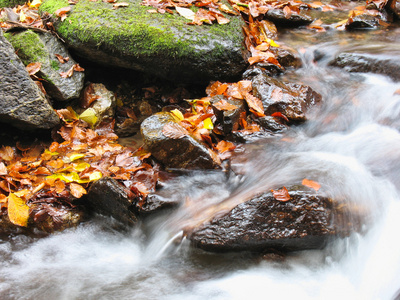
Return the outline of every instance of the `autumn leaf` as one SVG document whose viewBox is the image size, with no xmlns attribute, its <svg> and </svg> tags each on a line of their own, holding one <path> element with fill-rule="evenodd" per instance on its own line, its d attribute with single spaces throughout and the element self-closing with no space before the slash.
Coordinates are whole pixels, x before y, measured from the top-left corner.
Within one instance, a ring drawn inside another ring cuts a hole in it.
<svg viewBox="0 0 400 300">
<path fill-rule="evenodd" d="M 35 63 L 31 63 L 26 66 L 26 70 L 27 70 L 30 76 L 34 75 L 40 71 L 41 67 L 41 63 L 39 62 L 33 62 Z"/>
<path fill-rule="evenodd" d="M 173 109 L 175 110 L 171 110 L 170 112 L 177 121 L 180 121 L 184 119 L 184 117 L 181 111 L 177 109 Z"/>
<path fill-rule="evenodd" d="M 272 114 L 271 115 L 271 116 L 277 118 L 281 118 L 285 120 L 287 122 L 289 122 L 289 119 L 286 117 L 288 116 L 286 116 L 280 112 L 276 112 Z"/>
<path fill-rule="evenodd" d="M 91 126 L 93 126 L 97 123 L 98 119 L 95 112 L 93 108 L 89 108 L 87 109 L 79 115 L 79 119 L 83 120 Z"/>
<path fill-rule="evenodd" d="M 206 118 L 203 122 L 203 128 L 210 130 L 212 130 L 214 128 L 213 123 L 211 119 L 212 118 Z"/>
<path fill-rule="evenodd" d="M 72 195 L 76 198 L 80 198 L 85 194 L 87 194 L 87 191 L 80 185 L 76 183 L 71 183 L 70 186 L 70 191 Z"/>
<path fill-rule="evenodd" d="M 251 112 L 258 117 L 262 117 L 265 116 L 264 112 L 264 108 L 261 100 L 254 96 L 249 93 L 248 92 L 245 96 L 245 99 L 249 107 Z"/>
<path fill-rule="evenodd" d="M 217 102 L 212 105 L 217 108 L 219 110 L 225 111 L 234 110 L 238 108 L 236 105 L 231 104 L 227 101 L 223 99 Z"/>
<path fill-rule="evenodd" d="M 129 5 L 129 3 L 125 2 L 122 2 L 118 3 L 114 3 L 113 5 L 113 9 L 117 9 L 121 7 L 128 7 Z"/>
<path fill-rule="evenodd" d="M 0 176 L 5 175 L 9 174 L 8 173 L 7 168 L 3 162 L 0 162 Z"/>
<path fill-rule="evenodd" d="M 16 225 L 20 226 L 27 227 L 28 223 L 29 215 L 29 207 L 28 207 L 23 199 L 17 196 L 13 193 L 10 193 L 8 197 L 8 216 L 11 222 Z"/>
<path fill-rule="evenodd" d="M 165 124 L 162 130 L 163 135 L 169 138 L 174 139 L 179 139 L 183 137 L 188 135 L 189 133 L 187 130 L 180 125 L 176 123 L 172 122 Z"/>
<path fill-rule="evenodd" d="M 69 57 L 64 57 L 58 54 L 55 54 L 56 57 L 61 64 L 63 64 L 69 61 Z"/>
<path fill-rule="evenodd" d="M 189 20 L 194 21 L 195 16 L 195 12 L 194 12 L 190 9 L 178 6 L 175 7 L 175 8 L 178 13 L 183 17 Z"/>
<path fill-rule="evenodd" d="M 71 8 L 69 5 L 68 7 L 64 7 L 57 10 L 56 10 L 54 14 L 58 17 L 62 18 L 61 19 L 61 21 L 64 21 L 67 17 L 67 13 L 70 12 Z"/>
<path fill-rule="evenodd" d="M 319 183 L 305 178 L 305 179 L 302 180 L 302 185 L 303 185 L 310 188 L 315 189 L 313 190 L 318 191 L 321 187 L 321 185 Z"/>
<path fill-rule="evenodd" d="M 74 69 L 73 65 L 69 70 L 65 72 L 62 72 L 61 71 L 60 76 L 64 78 L 69 78 L 73 76 Z"/>
<path fill-rule="evenodd" d="M 222 140 L 217 144 L 216 149 L 221 153 L 223 153 L 227 151 L 231 151 L 235 149 L 236 147 L 232 142 L 224 141 L 226 140 Z"/>
<path fill-rule="evenodd" d="M 14 158 L 15 153 L 14 152 L 13 148 L 9 146 L 2 146 L 2 148 L 0 148 L 0 156 L 3 160 L 8 161 L 12 161 Z"/>
<path fill-rule="evenodd" d="M 271 189 L 272 194 L 275 199 L 282 202 L 286 202 L 290 200 L 290 196 L 288 191 L 286 187 L 281 188 L 283 189 L 275 190 Z"/>
<path fill-rule="evenodd" d="M 42 1 L 40 0 L 33 0 L 30 4 L 29 2 L 29 7 L 32 8 L 38 8 L 42 3 Z"/>
</svg>

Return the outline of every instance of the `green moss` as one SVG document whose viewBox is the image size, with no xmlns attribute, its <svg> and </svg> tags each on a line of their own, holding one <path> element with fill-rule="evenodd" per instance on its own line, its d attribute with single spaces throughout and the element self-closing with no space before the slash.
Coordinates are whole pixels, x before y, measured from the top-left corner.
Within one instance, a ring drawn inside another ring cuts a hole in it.
<svg viewBox="0 0 400 300">
<path fill-rule="evenodd" d="M 23 3 L 28 2 L 25 0 L 0 0 L 0 8 L 9 7 L 16 7 L 14 6 L 25 4 Z"/>
<path fill-rule="evenodd" d="M 59 62 L 54 60 L 52 60 L 51 63 L 51 67 L 56 71 L 58 71 L 60 68 Z"/>
<path fill-rule="evenodd" d="M 43 62 L 47 59 L 48 55 L 47 51 L 46 51 L 42 42 L 37 34 L 30 30 L 27 30 L 16 34 L 8 33 L 3 34 L 11 43 L 18 54 L 18 55 L 24 64 L 27 65 L 34 62 Z"/>
<path fill-rule="evenodd" d="M 211 57 L 223 55 L 225 50 L 224 44 L 226 40 L 237 44 L 242 43 L 241 28 L 241 18 L 231 18 L 231 22 L 226 25 L 218 25 L 218 24 L 198 26 L 187 25 L 187 20 L 177 14 L 153 14 L 146 12 L 151 8 L 140 5 L 141 0 L 129 0 L 130 5 L 126 8 L 112 9 L 112 4 L 100 2 L 91 2 L 87 0 L 82 0 L 72 7 L 72 13 L 64 22 L 57 24 L 57 29 L 61 36 L 70 42 L 85 43 L 100 48 L 106 51 L 113 51 L 117 49 L 123 54 L 127 54 L 139 57 L 153 56 L 159 53 L 169 53 L 172 57 L 177 58 L 190 56 L 194 59 L 206 59 L 202 57 L 195 57 L 202 52 L 197 50 L 208 46 L 210 35 L 215 39 L 213 52 L 207 54 Z M 39 9 L 53 14 L 57 9 L 68 6 L 68 2 L 64 0 L 46 0 Z M 203 34 L 208 31 L 208 35 Z"/>
</svg>

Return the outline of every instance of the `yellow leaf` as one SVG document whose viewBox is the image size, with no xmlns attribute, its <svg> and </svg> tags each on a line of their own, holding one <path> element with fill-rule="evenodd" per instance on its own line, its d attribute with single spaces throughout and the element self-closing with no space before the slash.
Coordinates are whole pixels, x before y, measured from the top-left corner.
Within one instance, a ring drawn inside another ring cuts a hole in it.
<svg viewBox="0 0 400 300">
<path fill-rule="evenodd" d="M 26 16 L 22 10 L 20 13 L 20 22 L 24 22 L 26 20 Z"/>
<path fill-rule="evenodd" d="M 94 172 L 89 175 L 89 179 L 90 181 L 94 181 L 102 178 L 102 173 L 98 171 L 96 171 Z"/>
<path fill-rule="evenodd" d="M 69 160 L 72 161 L 85 157 L 85 154 L 79 153 L 71 153 L 73 154 L 69 155 Z"/>
<path fill-rule="evenodd" d="M 208 129 L 212 130 L 214 127 L 213 128 L 213 123 L 211 119 L 212 118 L 208 118 L 203 121 L 204 125 L 203 127 L 206 129 Z"/>
<path fill-rule="evenodd" d="M 52 156 L 59 155 L 59 153 L 57 152 L 52 152 L 47 149 L 45 149 L 44 153 L 47 154 L 51 155 Z"/>
<path fill-rule="evenodd" d="M 40 0 L 33 0 L 29 5 L 30 8 L 35 8 L 39 7 L 42 3 L 42 1 Z"/>
<path fill-rule="evenodd" d="M 30 193 L 31 192 L 27 189 L 23 189 L 23 190 L 18 191 L 13 194 L 18 197 L 23 197 Z"/>
<path fill-rule="evenodd" d="M 274 41 L 274 40 L 267 38 L 267 42 L 268 42 L 270 46 L 276 47 L 280 47 L 281 46 Z"/>
<path fill-rule="evenodd" d="M 26 204 L 24 200 L 20 198 L 13 193 L 10 193 L 8 197 L 8 216 L 11 222 L 16 225 L 21 226 L 27 227 L 28 223 L 29 215 L 29 208 Z"/>
<path fill-rule="evenodd" d="M 74 182 L 78 182 L 81 180 L 79 176 L 76 172 L 70 172 L 68 173 L 56 173 L 52 175 L 46 177 L 46 178 L 53 179 L 59 179 L 67 183 Z"/>
<path fill-rule="evenodd" d="M 83 120 L 84 121 L 89 124 L 89 125 L 94 126 L 98 120 L 98 117 L 97 117 L 95 112 L 93 108 L 89 108 L 87 109 L 79 115 L 79 119 Z"/>
<path fill-rule="evenodd" d="M 175 109 L 169 112 L 173 114 L 173 118 L 174 117 L 179 121 L 183 120 L 184 118 L 183 114 L 182 113 L 182 112 L 177 109 Z"/>
<path fill-rule="evenodd" d="M 74 165 L 74 170 L 78 172 L 81 172 L 90 167 L 90 164 L 86 163 L 87 162 L 84 162 Z"/>
<path fill-rule="evenodd" d="M 175 8 L 178 13 L 183 17 L 192 21 L 193 22 L 195 17 L 195 13 L 190 9 L 177 6 Z"/>
</svg>

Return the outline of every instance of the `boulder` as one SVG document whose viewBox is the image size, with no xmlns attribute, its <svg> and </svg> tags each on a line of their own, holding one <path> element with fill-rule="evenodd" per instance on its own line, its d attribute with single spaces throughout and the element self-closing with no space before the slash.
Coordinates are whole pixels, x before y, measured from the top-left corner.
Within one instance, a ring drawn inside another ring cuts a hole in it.
<svg viewBox="0 0 400 300">
<path fill-rule="evenodd" d="M 276 8 L 278 9 L 269 9 L 265 15 L 265 17 L 269 20 L 273 22 L 278 26 L 283 27 L 295 27 L 310 24 L 313 20 L 311 17 L 306 14 L 304 10 L 300 11 L 300 13 L 292 12 L 289 17 L 286 16 L 284 11 L 281 9 Z"/>
<path fill-rule="evenodd" d="M 383 28 L 393 21 L 392 15 L 383 10 L 381 11 L 373 10 L 368 10 L 364 13 L 350 18 L 345 25 L 346 30 L 361 29 L 374 29 Z"/>
<path fill-rule="evenodd" d="M 243 39 L 242 26 L 244 22 L 240 16 L 227 16 L 230 20 L 229 24 L 221 25 L 216 24 L 199 26 L 187 25 L 189 21 L 176 13 L 172 14 L 149 13 L 150 7 L 141 5 L 141 1 L 131 0 L 125 1 L 129 6 L 113 9 L 113 4 L 102 1 L 93 2 L 88 0 L 82 0 L 72 6 L 67 18 L 63 21 L 58 20 L 54 25 L 59 35 L 75 53 L 91 61 L 115 67 L 131 68 L 173 81 L 193 83 L 207 83 L 211 80 L 222 80 L 231 81 L 240 76 L 247 64 L 243 57 L 244 46 L 242 45 Z M 53 14 L 58 9 L 69 5 L 66 0 L 46 0 L 40 7 L 41 11 Z"/>
<path fill-rule="evenodd" d="M 49 129 L 59 125 L 59 119 L 53 108 L 35 83 L 31 79 L 23 64 L 15 53 L 12 46 L 3 35 L 2 30 L 0 30 L 0 99 L 3 99 L 0 103 L 0 113 L 1 121 L 10 124 L 21 129 L 35 130 L 36 129 Z"/>
<path fill-rule="evenodd" d="M 272 248 L 288 251 L 323 248 L 333 237 L 348 235 L 352 230 L 360 227 L 360 215 L 350 216 L 351 209 L 344 204 L 340 204 L 328 198 L 312 192 L 298 190 L 289 192 L 290 200 L 286 202 L 278 201 L 268 192 L 255 197 L 250 200 L 240 204 L 224 215 L 215 217 L 209 222 L 195 228 L 187 235 L 193 245 L 204 250 L 216 252 L 239 251 L 262 251 Z"/>
<path fill-rule="evenodd" d="M 347 71 L 351 72 L 374 73 L 388 76 L 395 81 L 400 81 L 400 63 L 397 58 L 386 55 L 373 54 L 360 52 L 344 52 L 336 56 L 332 62 L 330 62 L 330 65 L 342 68 Z"/>
<path fill-rule="evenodd" d="M 126 225 L 133 225 L 137 223 L 137 219 L 135 211 L 135 204 L 129 197 L 127 192 L 122 185 L 115 180 L 109 177 L 104 177 L 92 184 L 88 191 L 87 199 L 87 203 L 91 211 L 104 215 L 109 216 Z"/>
<path fill-rule="evenodd" d="M 306 120 L 306 110 L 321 101 L 321 95 L 311 89 L 310 87 L 303 85 L 291 83 L 286 83 L 274 78 L 269 77 L 263 73 L 252 78 L 253 94 L 262 100 L 266 116 L 274 113 L 279 112 L 286 116 L 291 122 L 302 122 Z"/>
<path fill-rule="evenodd" d="M 150 152 L 155 158 L 167 167 L 172 168 L 201 169 L 213 169 L 219 166 L 218 162 L 214 161 L 214 156 L 212 151 L 207 148 L 204 144 L 193 137 L 180 125 L 175 120 L 171 113 L 165 112 L 161 112 L 153 115 L 144 120 L 141 125 L 141 133 L 146 150 Z M 169 127 L 171 129 L 165 130 Z"/>
<path fill-rule="evenodd" d="M 84 72 L 73 72 L 71 77 L 65 78 L 59 74 L 64 73 L 77 64 L 72 58 L 62 43 L 50 33 L 39 33 L 29 30 L 20 32 L 6 33 L 5 36 L 12 44 L 21 60 L 26 65 L 38 62 L 42 64 L 38 75 L 44 79 L 42 82 L 48 94 L 53 98 L 60 101 L 65 101 L 78 98 L 83 87 L 84 83 Z M 56 54 L 64 58 L 69 58 L 67 62 L 62 63 L 57 59 Z"/>
</svg>

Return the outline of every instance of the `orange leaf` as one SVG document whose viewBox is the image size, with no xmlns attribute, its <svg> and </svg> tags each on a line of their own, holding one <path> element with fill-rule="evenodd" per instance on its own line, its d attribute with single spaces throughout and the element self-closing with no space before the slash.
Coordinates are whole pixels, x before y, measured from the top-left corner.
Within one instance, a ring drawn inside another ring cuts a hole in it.
<svg viewBox="0 0 400 300">
<path fill-rule="evenodd" d="M 321 185 L 319 183 L 305 178 L 305 179 L 302 180 L 302 183 L 303 185 L 313 189 L 316 191 L 318 191 L 320 189 Z"/>
<path fill-rule="evenodd" d="M 172 123 L 168 123 L 163 127 L 162 132 L 166 137 L 173 139 L 179 139 L 189 134 L 187 130 L 180 125 L 176 123 L 170 122 Z"/>
<path fill-rule="evenodd" d="M 72 182 L 71 184 L 70 182 L 70 191 L 73 196 L 77 198 L 81 198 L 84 194 L 87 194 L 86 190 L 80 185 Z"/>
<path fill-rule="evenodd" d="M 213 105 L 215 107 L 219 110 L 227 111 L 236 109 L 239 108 L 235 105 L 231 104 L 227 101 L 223 99 Z"/>
<path fill-rule="evenodd" d="M 65 185 L 64 181 L 63 181 L 59 179 L 58 179 L 54 182 L 54 186 L 55 190 L 58 194 L 62 193 L 65 189 Z"/>
<path fill-rule="evenodd" d="M 272 193 L 274 198 L 279 201 L 284 202 L 288 201 L 290 200 L 290 196 L 288 191 L 286 187 L 284 187 L 281 189 L 276 191 L 272 189 L 271 190 Z"/>
<path fill-rule="evenodd" d="M 29 208 L 26 204 L 24 200 L 20 198 L 13 193 L 10 193 L 8 197 L 8 216 L 11 222 L 16 225 L 21 226 L 27 227 L 28 223 L 29 215 Z"/>
<path fill-rule="evenodd" d="M 56 58 L 58 59 L 61 64 L 63 64 L 69 61 L 69 57 L 64 57 L 58 54 L 55 54 Z"/>
<path fill-rule="evenodd" d="M 71 8 L 69 5 L 68 7 L 64 7 L 59 9 L 55 11 L 55 15 L 59 17 L 60 17 L 65 14 L 69 12 L 71 9 Z"/>
<path fill-rule="evenodd" d="M 273 117 L 282 118 L 286 121 L 289 122 L 289 119 L 286 117 L 288 116 L 286 116 L 280 112 L 276 112 L 270 115 Z"/>
<path fill-rule="evenodd" d="M 258 117 L 260 117 L 265 116 L 263 104 L 261 100 L 254 96 L 249 93 L 245 94 L 245 99 L 250 109 L 250 111 Z"/>
<path fill-rule="evenodd" d="M 292 11 L 289 6 L 285 6 L 283 10 L 284 14 L 286 19 L 289 19 L 291 17 L 292 13 Z"/>
<path fill-rule="evenodd" d="M 227 151 L 231 151 L 235 149 L 236 147 L 232 142 L 228 142 L 224 140 L 220 140 L 222 141 L 218 142 L 217 147 L 216 145 L 217 150 L 221 153 L 223 153 Z"/>
<path fill-rule="evenodd" d="M 7 175 L 8 173 L 7 168 L 3 162 L 0 162 L 0 176 L 3 175 Z"/>
<path fill-rule="evenodd" d="M 31 63 L 26 66 L 26 70 L 27 70 L 30 76 L 31 76 L 39 72 L 41 68 L 41 63 L 39 62 L 33 62 L 35 63 Z"/>
</svg>

